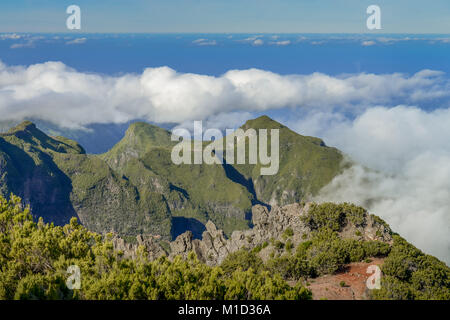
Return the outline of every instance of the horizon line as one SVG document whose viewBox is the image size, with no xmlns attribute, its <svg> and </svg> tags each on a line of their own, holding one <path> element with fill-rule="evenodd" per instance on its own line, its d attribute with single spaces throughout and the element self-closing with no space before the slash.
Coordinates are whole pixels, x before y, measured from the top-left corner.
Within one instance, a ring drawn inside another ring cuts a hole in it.
<svg viewBox="0 0 450 320">
<path fill-rule="evenodd" d="M 388 32 L 384 33 L 378 32 L 375 33 L 371 32 L 227 32 L 223 31 L 219 32 L 205 32 L 201 31 L 189 32 L 138 32 L 131 31 L 117 32 L 102 32 L 88 31 L 84 32 L 76 31 L 63 31 L 52 32 L 46 31 L 42 32 L 36 31 L 0 31 L 0 34 L 6 34 L 4 33 L 15 34 L 70 34 L 74 35 L 91 34 L 152 34 L 156 35 L 169 34 L 207 34 L 228 35 L 232 35 L 234 34 L 239 35 L 258 34 L 265 35 L 263 34 L 271 35 L 275 34 L 279 35 L 283 34 L 290 35 L 355 35 L 370 35 L 377 36 L 384 35 L 450 35 L 450 33 L 419 33 L 397 32 Z"/>
</svg>

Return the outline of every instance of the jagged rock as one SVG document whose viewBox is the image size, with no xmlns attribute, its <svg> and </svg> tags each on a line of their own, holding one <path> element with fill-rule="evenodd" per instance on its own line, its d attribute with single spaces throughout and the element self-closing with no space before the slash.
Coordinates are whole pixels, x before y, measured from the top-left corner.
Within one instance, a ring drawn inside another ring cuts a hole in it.
<svg viewBox="0 0 450 320">
<path fill-rule="evenodd" d="M 136 249 L 134 245 L 125 242 L 124 239 L 121 238 L 116 234 L 115 233 L 113 239 L 112 237 L 112 242 L 115 250 L 121 251 L 123 252 L 123 256 L 127 258 L 133 258 L 135 257 Z"/>
<path fill-rule="evenodd" d="M 116 234 L 115 234 L 112 240 L 114 248 L 123 252 L 123 256 L 126 258 L 130 257 L 131 259 L 136 257 L 137 250 L 139 246 L 143 246 L 148 254 L 148 258 L 151 260 L 155 260 L 164 255 L 167 255 L 167 253 L 164 249 L 159 243 L 154 240 L 154 236 L 150 235 L 138 235 L 136 238 L 138 244 L 133 244 L 127 243 L 121 238 Z"/>
<path fill-rule="evenodd" d="M 170 243 L 171 252 L 170 257 L 173 257 L 179 255 L 186 257 L 189 252 L 192 251 L 193 247 L 192 245 L 193 235 L 191 231 L 186 231 L 186 232 L 178 236 L 174 241 Z"/>
<path fill-rule="evenodd" d="M 153 260 L 157 259 L 162 256 L 167 255 L 167 253 L 163 247 L 157 242 L 156 243 L 155 238 L 159 240 L 159 237 L 151 236 L 143 237 L 142 235 L 138 235 L 137 238 L 138 246 L 144 246 L 149 256 L 149 260 Z"/>
<path fill-rule="evenodd" d="M 220 264 L 229 252 L 227 245 L 227 241 L 222 230 L 218 230 L 215 225 L 212 221 L 208 221 L 205 226 L 207 231 L 203 231 L 202 240 L 199 244 L 199 249 L 202 250 L 202 256 L 205 260 L 204 262 L 210 265 Z"/>
<path fill-rule="evenodd" d="M 366 213 L 364 222 L 362 225 L 356 226 L 350 223 L 344 226 L 340 233 L 341 237 L 346 238 L 352 238 L 360 240 L 373 241 L 381 241 L 389 243 L 392 243 L 392 233 L 389 227 L 383 223 L 382 223 L 374 216 Z"/>
<path fill-rule="evenodd" d="M 295 203 L 279 207 L 275 206 L 269 211 L 266 206 L 256 205 L 252 207 L 252 216 L 253 228 L 242 231 L 234 231 L 229 239 L 225 238 L 224 232 L 216 227 L 212 221 L 208 221 L 205 226 L 206 230 L 202 233 L 202 239 L 193 239 L 192 231 L 186 231 L 169 244 L 171 251 L 169 256 L 170 260 L 179 255 L 185 258 L 192 250 L 196 254 L 199 260 L 211 266 L 221 264 L 228 254 L 246 248 L 250 250 L 265 243 L 268 243 L 258 254 L 265 261 L 269 259 L 271 251 L 278 250 L 270 243 L 274 240 L 282 240 L 286 230 L 290 229 L 289 240 L 296 246 L 310 237 L 312 229 L 302 221 L 301 217 L 309 211 L 312 203 L 301 204 Z M 387 242 L 392 242 L 391 229 L 375 216 L 365 213 L 363 224 L 356 226 L 349 222 L 338 232 L 342 238 L 356 238 L 362 240 L 377 240 Z M 149 259 L 153 260 L 167 253 L 152 237 L 137 236 L 138 245 L 143 245 L 149 254 Z M 135 255 L 137 246 L 128 245 L 121 239 L 115 239 L 115 247 L 123 251 L 126 256 Z"/>
<path fill-rule="evenodd" d="M 365 237 L 365 240 L 377 240 L 387 242 L 392 242 L 392 236 L 390 228 L 382 223 L 378 222 L 374 215 L 369 215 L 366 219 L 366 225 L 363 233 Z"/>
<path fill-rule="evenodd" d="M 269 212 L 266 206 L 257 205 L 252 207 L 252 220 L 255 226 L 256 225 L 263 226 L 267 224 L 269 219 Z"/>
</svg>

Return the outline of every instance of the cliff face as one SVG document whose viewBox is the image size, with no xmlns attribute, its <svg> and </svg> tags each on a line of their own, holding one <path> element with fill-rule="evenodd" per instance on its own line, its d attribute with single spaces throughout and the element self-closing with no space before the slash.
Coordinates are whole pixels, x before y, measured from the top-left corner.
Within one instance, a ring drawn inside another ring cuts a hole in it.
<svg viewBox="0 0 450 320">
<path fill-rule="evenodd" d="M 63 172 L 53 160 L 52 155 L 58 153 L 64 154 L 68 156 L 85 155 L 83 148 L 73 141 L 62 138 L 50 138 L 35 127 L 31 122 L 25 122 L 6 133 L 0 135 L 0 193 L 7 196 L 12 192 L 21 197 L 25 203 L 32 205 L 35 217 L 43 216 L 47 221 L 51 221 L 57 224 L 63 224 L 68 222 L 72 216 L 77 216 L 70 199 L 70 195 L 72 188 L 69 177 Z"/>
<path fill-rule="evenodd" d="M 139 236 L 137 245 L 126 245 L 122 239 L 115 237 L 114 242 L 116 248 L 124 251 L 125 256 L 135 256 L 138 245 L 143 245 L 148 253 L 151 260 L 166 254 L 170 259 L 178 255 L 186 257 L 191 251 L 195 252 L 200 261 L 212 266 L 221 264 L 228 254 L 235 252 L 243 248 L 250 250 L 257 248 L 261 248 L 258 254 L 264 261 L 268 260 L 270 253 L 275 251 L 282 253 L 285 249 L 279 247 L 276 242 L 281 239 L 290 240 L 295 247 L 311 238 L 314 228 L 308 223 L 307 218 L 313 204 L 309 203 L 303 204 L 296 203 L 279 207 L 275 206 L 269 211 L 265 206 L 255 205 L 252 209 L 252 216 L 253 228 L 242 231 L 234 231 L 230 238 L 226 238 L 222 230 L 218 229 L 213 222 L 208 221 L 206 228 L 202 235 L 202 239 L 194 239 L 192 233 L 188 231 L 180 235 L 173 241 L 169 243 L 170 249 L 164 249 L 158 242 L 151 238 L 144 240 Z M 392 233 L 389 227 L 377 217 L 364 212 L 360 216 L 359 222 L 354 223 L 351 219 L 344 219 L 339 227 L 338 233 L 340 238 L 371 241 L 392 242 Z"/>
<path fill-rule="evenodd" d="M 0 135 L 0 193 L 7 198 L 11 192 L 21 197 L 25 203 L 30 205 L 35 219 L 42 217 L 45 222 L 52 222 L 58 225 L 67 224 L 71 217 L 77 217 L 89 230 L 101 233 L 115 231 L 124 236 L 146 233 L 161 234 L 168 239 L 170 235 L 170 219 L 166 205 L 160 194 L 150 193 L 146 196 L 144 204 L 134 186 L 114 171 L 102 160 L 97 157 L 86 154 L 83 148 L 73 141 L 62 137 L 49 137 L 30 122 L 25 122 L 5 133 Z"/>
</svg>

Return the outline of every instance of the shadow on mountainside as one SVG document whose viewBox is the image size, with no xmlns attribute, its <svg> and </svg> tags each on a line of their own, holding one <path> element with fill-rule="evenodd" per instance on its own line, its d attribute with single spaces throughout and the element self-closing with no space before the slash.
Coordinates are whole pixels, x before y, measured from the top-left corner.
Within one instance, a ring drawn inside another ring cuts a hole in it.
<svg viewBox="0 0 450 320">
<path fill-rule="evenodd" d="M 271 206 L 259 200 L 258 200 L 254 187 L 253 181 L 252 178 L 247 179 L 237 170 L 231 165 L 227 163 L 226 162 L 225 158 L 223 158 L 222 165 L 223 168 L 227 177 L 227 178 L 236 183 L 241 185 L 247 189 L 247 190 L 252 196 L 251 202 L 252 206 L 257 205 L 261 205 L 267 207 L 270 212 Z"/>
<path fill-rule="evenodd" d="M 65 175 L 56 165 L 50 156 L 36 149 L 34 152 L 38 153 L 42 163 L 37 165 L 31 156 L 18 147 L 6 141 L 0 136 L 0 150 L 4 152 L 8 158 L 5 169 L 6 174 L 2 178 L 4 168 L 0 167 L 0 182 L 6 184 L 8 192 L 20 196 L 25 203 L 30 205 L 32 214 L 35 219 L 42 217 L 45 222 L 52 222 L 58 225 L 63 225 L 68 223 L 72 217 L 79 218 L 70 201 L 70 195 L 72 191 L 72 184 L 70 178 Z M 8 197 L 9 193 L 4 195 Z"/>
<path fill-rule="evenodd" d="M 206 230 L 205 225 L 198 220 L 194 218 L 178 217 L 172 217 L 172 228 L 171 232 L 172 236 L 172 239 L 176 239 L 179 235 L 187 231 L 191 231 L 194 239 L 202 239 L 202 233 Z"/>
</svg>

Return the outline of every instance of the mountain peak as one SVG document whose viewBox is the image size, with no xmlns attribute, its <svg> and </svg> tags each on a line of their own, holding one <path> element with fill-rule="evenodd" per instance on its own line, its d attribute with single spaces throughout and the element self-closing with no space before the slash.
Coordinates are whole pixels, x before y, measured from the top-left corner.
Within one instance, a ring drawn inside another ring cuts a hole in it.
<svg viewBox="0 0 450 320">
<path fill-rule="evenodd" d="M 128 136 L 138 134 L 152 135 L 158 132 L 161 133 L 166 132 L 168 131 L 164 129 L 146 122 L 138 121 L 130 124 L 126 132 L 125 136 Z"/>
<path fill-rule="evenodd" d="M 132 158 L 136 158 L 142 156 L 153 148 L 160 147 L 166 147 L 172 145 L 170 132 L 157 126 L 144 122 L 133 122 L 128 128 L 125 133 L 125 136 L 110 150 L 101 156 L 113 168 L 117 169 L 117 166 L 121 166 L 126 162 Z"/>
<path fill-rule="evenodd" d="M 264 115 L 257 118 L 246 121 L 246 123 L 241 127 L 244 129 L 252 128 L 255 129 L 279 129 L 286 128 L 285 126 L 266 115 Z"/>
<path fill-rule="evenodd" d="M 7 136 L 14 136 L 24 141 L 29 142 L 36 139 L 41 141 L 49 139 L 49 138 L 45 133 L 38 129 L 36 125 L 33 122 L 29 121 L 24 121 L 19 124 L 11 128 L 4 134 L 2 135 Z"/>
<path fill-rule="evenodd" d="M 125 136 L 122 140 L 122 142 L 126 142 L 129 144 L 139 146 L 137 145 L 142 145 L 146 150 L 146 145 L 159 146 L 165 146 L 170 144 L 170 132 L 160 127 L 144 122 L 135 122 L 130 125 L 126 131 Z"/>
<path fill-rule="evenodd" d="M 39 129 L 33 122 L 29 121 L 24 121 L 12 128 L 6 133 L 0 135 L 4 137 L 9 137 L 8 140 L 13 139 L 12 143 L 17 143 L 17 141 L 35 146 L 43 150 L 48 149 L 61 153 L 79 153 L 83 154 L 85 151 L 78 143 L 72 140 L 62 137 L 51 137 Z"/>
<path fill-rule="evenodd" d="M 24 121 L 22 122 L 9 130 L 8 133 L 12 134 L 17 132 L 24 131 L 31 133 L 36 131 L 37 130 L 39 131 L 34 123 L 30 121 Z"/>
</svg>

